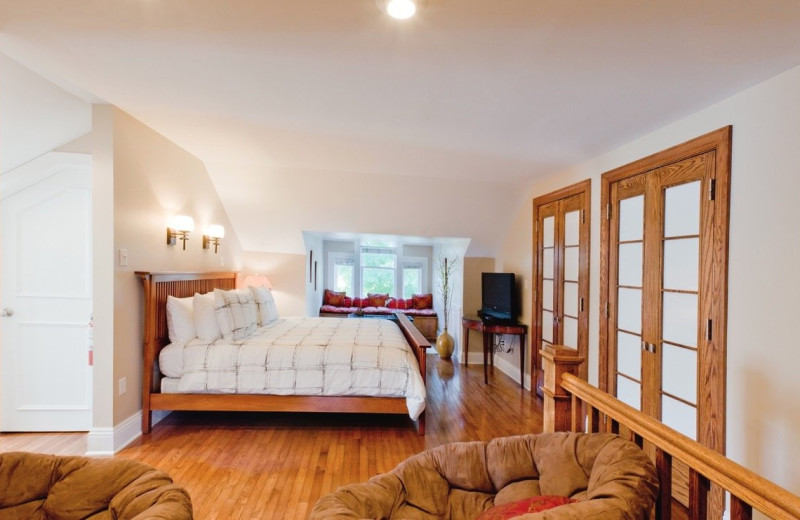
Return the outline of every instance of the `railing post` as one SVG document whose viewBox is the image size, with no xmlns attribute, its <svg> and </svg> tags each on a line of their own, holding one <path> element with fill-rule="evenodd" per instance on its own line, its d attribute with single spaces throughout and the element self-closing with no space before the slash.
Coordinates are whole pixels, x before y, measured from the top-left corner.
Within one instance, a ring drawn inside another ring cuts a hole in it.
<svg viewBox="0 0 800 520">
<path fill-rule="evenodd" d="M 571 397 L 561 386 L 562 374 L 569 373 L 577 376 L 579 366 L 584 362 L 584 358 L 578 355 L 577 350 L 561 345 L 547 345 L 540 351 L 542 358 L 542 362 L 544 373 L 543 396 L 543 432 L 571 431 L 572 403 Z"/>
</svg>

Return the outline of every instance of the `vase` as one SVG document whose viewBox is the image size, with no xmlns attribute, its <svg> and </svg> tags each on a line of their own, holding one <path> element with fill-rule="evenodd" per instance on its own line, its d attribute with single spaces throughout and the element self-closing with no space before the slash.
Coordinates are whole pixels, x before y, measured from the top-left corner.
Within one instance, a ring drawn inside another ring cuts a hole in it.
<svg viewBox="0 0 800 520">
<path fill-rule="evenodd" d="M 452 336 L 448 333 L 446 327 L 441 334 L 437 338 L 435 347 L 438 353 L 441 358 L 446 360 L 451 358 L 453 352 L 454 346 L 454 340 Z"/>
</svg>

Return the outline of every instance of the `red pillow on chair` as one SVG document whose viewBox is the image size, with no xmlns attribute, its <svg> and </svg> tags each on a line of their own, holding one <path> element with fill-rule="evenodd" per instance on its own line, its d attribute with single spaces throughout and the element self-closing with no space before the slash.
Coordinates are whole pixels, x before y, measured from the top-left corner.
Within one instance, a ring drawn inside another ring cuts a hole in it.
<svg viewBox="0 0 800 520">
<path fill-rule="evenodd" d="M 557 496 L 536 496 L 495 506 L 484 511 L 476 520 L 506 520 L 520 515 L 539 512 L 559 506 L 577 502 L 569 497 Z"/>
</svg>

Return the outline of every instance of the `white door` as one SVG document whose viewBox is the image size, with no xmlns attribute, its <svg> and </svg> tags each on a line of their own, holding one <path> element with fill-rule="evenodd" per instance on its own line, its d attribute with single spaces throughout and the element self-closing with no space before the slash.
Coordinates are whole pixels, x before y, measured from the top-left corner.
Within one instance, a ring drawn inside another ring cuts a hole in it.
<svg viewBox="0 0 800 520">
<path fill-rule="evenodd" d="M 87 343 L 88 325 L 92 308 L 91 157 L 79 154 L 51 154 L 3 175 L 0 205 L 0 272 L 2 280 L 0 331 L 0 431 L 85 431 L 91 428 L 92 370 L 89 361 Z"/>
</svg>

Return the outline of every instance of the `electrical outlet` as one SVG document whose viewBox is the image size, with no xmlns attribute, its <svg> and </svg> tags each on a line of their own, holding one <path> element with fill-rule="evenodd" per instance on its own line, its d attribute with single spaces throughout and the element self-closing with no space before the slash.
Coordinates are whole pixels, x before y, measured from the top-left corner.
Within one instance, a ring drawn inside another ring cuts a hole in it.
<svg viewBox="0 0 800 520">
<path fill-rule="evenodd" d="M 118 388 L 119 386 L 118 392 L 119 396 L 121 396 L 126 393 L 126 377 L 123 377 L 119 379 Z"/>
<path fill-rule="evenodd" d="M 119 265 L 122 266 L 127 266 L 128 264 L 128 253 L 127 249 L 121 249 L 123 248 L 119 249 Z"/>
</svg>

